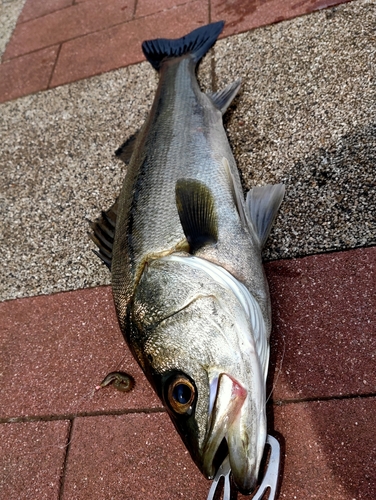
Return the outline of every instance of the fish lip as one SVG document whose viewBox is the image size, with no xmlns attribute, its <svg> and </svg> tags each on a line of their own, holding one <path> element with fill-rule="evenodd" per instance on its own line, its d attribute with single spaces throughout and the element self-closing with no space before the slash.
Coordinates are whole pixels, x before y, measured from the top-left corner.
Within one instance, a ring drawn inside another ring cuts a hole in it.
<svg viewBox="0 0 376 500">
<path fill-rule="evenodd" d="M 242 431 L 242 416 L 249 406 L 245 405 L 248 395 L 248 391 L 235 378 L 228 374 L 222 372 L 218 377 L 218 383 L 214 378 L 211 389 L 216 388 L 216 395 L 206 440 L 203 449 L 203 472 L 209 479 L 213 478 L 220 464 L 225 457 L 224 452 L 228 452 L 233 479 L 239 491 L 244 494 L 249 494 L 254 491 L 257 484 L 259 463 L 263 453 L 266 436 L 266 429 L 260 428 L 255 449 L 250 448 L 247 438 Z M 223 440 L 228 445 L 224 448 Z"/>
</svg>

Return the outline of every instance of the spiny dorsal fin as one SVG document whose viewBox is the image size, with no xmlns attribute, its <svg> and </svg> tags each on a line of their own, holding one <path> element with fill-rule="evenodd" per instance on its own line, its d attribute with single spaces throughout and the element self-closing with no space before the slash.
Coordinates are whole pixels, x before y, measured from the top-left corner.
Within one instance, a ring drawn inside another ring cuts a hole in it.
<svg viewBox="0 0 376 500">
<path fill-rule="evenodd" d="M 115 151 L 115 155 L 122 160 L 125 164 L 129 163 L 134 150 L 135 144 L 139 131 L 138 131 L 132 135 Z"/>
<path fill-rule="evenodd" d="M 118 198 L 113 205 L 105 212 L 103 211 L 100 217 L 93 222 L 89 222 L 91 228 L 93 232 L 89 233 L 89 236 L 99 249 L 99 252 L 93 249 L 93 251 L 107 266 L 111 271 L 112 249 L 114 240 L 115 232 Z"/>
<path fill-rule="evenodd" d="M 223 89 L 214 93 L 207 93 L 208 97 L 212 100 L 213 104 L 224 114 L 231 103 L 237 94 L 240 88 L 242 80 L 238 79 L 228 85 Z"/>
<path fill-rule="evenodd" d="M 277 184 L 275 185 L 267 185 L 259 187 L 255 187 L 248 192 L 246 198 L 246 207 L 247 213 L 254 226 L 262 246 L 264 245 L 269 235 L 273 223 L 283 199 L 285 191 L 285 187 L 284 184 Z"/>
<path fill-rule="evenodd" d="M 142 49 L 146 58 L 158 72 L 164 60 L 174 58 L 178 58 L 191 53 L 193 61 L 197 63 L 215 43 L 224 26 L 224 21 L 219 21 L 196 29 L 190 33 L 178 39 L 159 39 L 144 41 L 142 44 Z"/>
<path fill-rule="evenodd" d="M 192 179 L 179 179 L 176 184 L 176 203 L 182 227 L 190 247 L 190 253 L 194 254 L 198 249 L 206 245 L 216 243 L 218 239 L 218 224 L 214 198 L 208 187 L 202 182 Z"/>
</svg>

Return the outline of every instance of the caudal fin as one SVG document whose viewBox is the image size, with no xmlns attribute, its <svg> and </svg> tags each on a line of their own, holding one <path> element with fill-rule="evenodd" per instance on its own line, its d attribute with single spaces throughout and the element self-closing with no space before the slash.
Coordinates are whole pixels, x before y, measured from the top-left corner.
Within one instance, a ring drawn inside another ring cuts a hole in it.
<svg viewBox="0 0 376 500">
<path fill-rule="evenodd" d="M 197 63 L 215 43 L 224 26 L 224 21 L 220 21 L 199 28 L 184 36 L 178 39 L 156 39 L 142 42 L 142 49 L 145 56 L 155 69 L 159 71 L 162 62 L 168 58 L 176 58 L 187 54 L 191 54 L 194 62 Z"/>
</svg>

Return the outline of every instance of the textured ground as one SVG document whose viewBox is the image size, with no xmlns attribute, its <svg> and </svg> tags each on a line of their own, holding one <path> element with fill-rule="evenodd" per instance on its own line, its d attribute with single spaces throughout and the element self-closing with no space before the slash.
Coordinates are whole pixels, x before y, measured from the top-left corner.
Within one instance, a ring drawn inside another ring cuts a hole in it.
<svg viewBox="0 0 376 500">
<path fill-rule="evenodd" d="M 107 269 L 92 255 L 87 222 L 115 200 L 127 168 L 113 156 L 116 148 L 141 126 L 152 101 L 157 81 L 153 68 L 141 58 L 140 41 L 155 36 L 177 37 L 210 20 L 226 19 L 224 35 L 200 66 L 199 77 L 204 89 L 217 89 L 238 77 L 243 78 L 242 90 L 224 119 L 246 190 L 258 184 L 285 182 L 287 194 L 264 253 L 272 297 L 274 325 L 268 392 L 274 391 L 268 406 L 270 432 L 280 439 L 284 455 L 279 498 L 352 500 L 376 498 L 375 460 L 376 368 L 375 352 L 376 186 L 376 105 L 375 78 L 376 2 L 367 0 L 349 2 L 272 0 L 266 2 L 233 0 L 190 1 L 166 0 L 19 0 L 2 2 L 0 48 L 1 207 L 0 358 L 0 499 L 205 498 L 210 484 L 198 474 L 162 408 L 126 348 L 115 319 Z M 110 387 L 96 393 L 94 386 L 110 371 L 122 368 L 136 377 L 136 389 L 127 396 Z"/>
</svg>

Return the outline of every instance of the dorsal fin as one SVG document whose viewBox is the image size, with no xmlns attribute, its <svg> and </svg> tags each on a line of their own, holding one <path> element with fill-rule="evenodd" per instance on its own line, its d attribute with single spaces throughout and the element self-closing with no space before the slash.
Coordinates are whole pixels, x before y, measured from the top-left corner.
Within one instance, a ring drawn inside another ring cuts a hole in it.
<svg viewBox="0 0 376 500">
<path fill-rule="evenodd" d="M 132 135 L 115 151 L 115 155 L 122 160 L 125 164 L 129 163 L 134 150 L 135 144 L 139 131 L 138 131 Z"/>
<path fill-rule="evenodd" d="M 218 239 L 218 225 L 216 212 L 214 198 L 209 188 L 202 182 L 192 179 L 179 179 L 176 184 L 176 203 L 182 227 L 190 247 L 190 253 L 194 254 L 197 250 L 206 245 L 216 243 Z"/>
<path fill-rule="evenodd" d="M 247 218 L 245 212 L 245 208 L 243 192 L 239 190 L 236 186 L 236 182 L 230 168 L 227 158 L 223 157 L 222 163 L 225 169 L 231 188 L 233 198 L 237 211 L 242 222 L 243 226 L 248 226 Z"/>
<path fill-rule="evenodd" d="M 116 221 L 118 200 L 118 198 L 115 202 L 106 212 L 102 211 L 101 217 L 97 218 L 94 222 L 89 222 L 91 228 L 93 232 L 89 233 L 89 236 L 99 249 L 99 252 L 93 249 L 93 251 L 111 271 L 112 250 L 114 241 Z"/>
<path fill-rule="evenodd" d="M 237 94 L 240 88 L 242 80 L 238 79 L 228 85 L 223 89 L 214 93 L 207 93 L 208 97 L 212 100 L 213 104 L 224 114 L 231 103 Z"/>
<path fill-rule="evenodd" d="M 284 184 L 278 184 L 274 185 L 256 186 L 248 192 L 246 198 L 246 207 L 247 213 L 254 226 L 262 246 L 264 245 L 268 237 L 273 223 L 283 199 L 285 191 L 285 187 Z"/>
</svg>

